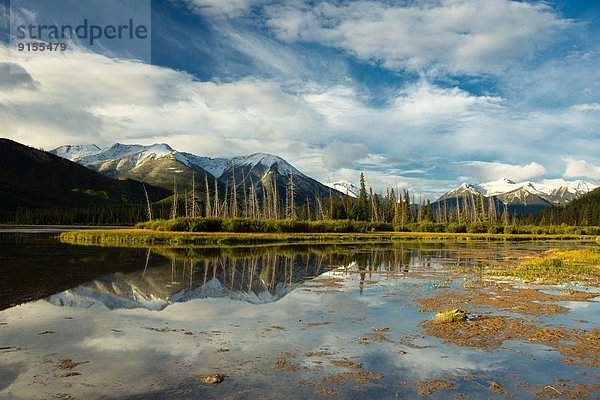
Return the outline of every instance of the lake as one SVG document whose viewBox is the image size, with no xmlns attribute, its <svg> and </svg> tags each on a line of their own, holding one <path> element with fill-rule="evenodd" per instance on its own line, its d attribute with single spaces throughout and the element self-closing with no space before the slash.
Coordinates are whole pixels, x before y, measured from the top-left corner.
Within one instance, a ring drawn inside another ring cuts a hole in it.
<svg viewBox="0 0 600 400">
<path fill-rule="evenodd" d="M 120 248 L 75 246 L 59 243 L 53 231 L 21 229 L 0 233 L 0 399 L 284 399 L 327 398 L 371 399 L 456 398 L 599 398 L 600 289 L 573 285 L 538 286 L 487 279 L 486 269 L 540 254 L 551 248 L 582 248 L 598 245 L 593 242 L 573 241 L 480 242 L 476 241 L 408 241 L 382 245 L 367 244 L 214 248 Z M 455 324 L 434 323 L 436 312 L 455 308 L 465 311 L 470 320 Z M 221 384 L 206 383 L 201 377 L 220 374 Z"/>
</svg>

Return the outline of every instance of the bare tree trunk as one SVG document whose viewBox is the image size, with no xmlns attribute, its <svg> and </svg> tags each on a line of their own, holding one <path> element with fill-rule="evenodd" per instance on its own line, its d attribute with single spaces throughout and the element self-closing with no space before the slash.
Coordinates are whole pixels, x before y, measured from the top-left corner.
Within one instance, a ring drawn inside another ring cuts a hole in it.
<svg viewBox="0 0 600 400">
<path fill-rule="evenodd" d="M 272 185 L 273 197 L 273 213 L 274 219 L 278 220 L 279 218 L 279 205 L 278 194 L 277 190 L 276 179 L 273 172 L 271 176 Z"/>
<path fill-rule="evenodd" d="M 263 184 L 262 188 L 263 196 L 262 218 L 266 219 L 270 219 L 271 217 L 270 213 L 271 209 L 269 197 L 269 190 L 266 190 L 265 186 Z"/>
<path fill-rule="evenodd" d="M 227 180 L 226 185 L 225 195 L 224 199 L 222 207 L 223 207 L 223 214 L 222 212 L 223 217 L 228 218 L 230 217 L 229 212 L 228 206 L 229 190 L 229 183 Z"/>
<path fill-rule="evenodd" d="M 191 217 L 194 218 L 196 217 L 196 203 L 195 184 L 195 173 L 193 173 L 192 180 L 192 186 L 191 205 Z"/>
<path fill-rule="evenodd" d="M 325 220 L 325 216 L 322 204 L 320 197 L 316 196 L 317 210 L 317 217 L 321 219 L 321 220 Z"/>
<path fill-rule="evenodd" d="M 207 174 L 205 174 L 205 181 L 206 201 L 206 207 L 205 211 L 206 217 L 212 217 L 211 203 L 210 196 L 210 191 L 209 187 Z"/>
<path fill-rule="evenodd" d="M 184 192 L 184 202 L 185 216 L 188 217 L 189 217 L 189 210 L 188 201 L 188 197 L 187 188 Z"/>
<path fill-rule="evenodd" d="M 214 216 L 219 217 L 221 216 L 220 209 L 219 197 L 218 188 L 218 182 L 216 177 L 215 176 L 214 185 L 214 205 L 213 210 Z"/>
<path fill-rule="evenodd" d="M 243 179 L 243 216 L 244 218 L 248 218 L 248 211 L 249 211 L 247 194 L 246 181 L 244 176 Z"/>
<path fill-rule="evenodd" d="M 295 204 L 294 186 L 293 179 L 293 173 L 290 171 L 288 178 L 288 184 L 286 192 L 286 217 L 290 219 L 296 219 Z"/>
<path fill-rule="evenodd" d="M 237 189 L 235 171 L 235 167 L 232 162 L 232 196 L 230 209 L 231 211 L 231 216 L 235 218 L 236 217 L 238 216 L 238 212 L 237 193 Z"/>
<path fill-rule="evenodd" d="M 147 206 L 147 212 L 148 220 L 152 222 L 153 218 L 152 208 L 148 193 L 145 187 L 145 185 L 143 185 L 143 189 L 144 189 Z"/>
<path fill-rule="evenodd" d="M 176 219 L 177 217 L 178 196 L 177 191 L 177 186 L 176 177 L 174 177 L 173 196 L 173 201 L 172 208 L 171 219 Z"/>
</svg>

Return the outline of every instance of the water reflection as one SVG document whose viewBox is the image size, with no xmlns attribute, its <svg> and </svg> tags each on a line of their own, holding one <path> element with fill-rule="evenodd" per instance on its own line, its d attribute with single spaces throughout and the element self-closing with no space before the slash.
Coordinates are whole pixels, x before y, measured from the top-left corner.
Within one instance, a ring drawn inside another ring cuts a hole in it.
<svg viewBox="0 0 600 400">
<path fill-rule="evenodd" d="M 281 398 L 306 399 L 337 393 L 337 398 L 417 398 L 423 395 L 423 380 L 448 381 L 451 387 L 434 392 L 431 398 L 532 398 L 539 388 L 550 386 L 562 389 L 571 382 L 577 390 L 597 384 L 595 368 L 564 363 L 563 355 L 539 342 L 512 339 L 490 350 L 458 346 L 425 334 L 421 324 L 433 318 L 433 312 L 421 312 L 417 297 L 431 297 L 441 292 L 467 294 L 459 279 L 478 274 L 487 266 L 538 253 L 563 243 L 397 243 L 385 245 L 295 246 L 216 249 L 125 249 L 67 246 L 48 241 L 3 244 L 0 236 L 1 274 L 12 278 L 19 288 L 35 295 L 48 294 L 50 301 L 33 301 L 0 312 L 0 399 L 76 398 L 165 399 Z M 526 318 L 544 329 L 592 328 L 598 325 L 598 302 L 568 302 L 570 313 Z M 197 376 L 215 373 L 227 375 L 222 385 L 205 385 Z M 481 301 L 472 312 L 490 312 L 497 316 L 508 313 L 504 307 L 496 309 Z M 499 292 L 481 286 L 483 295 L 497 296 Z M 448 280 L 446 288 L 431 284 Z M 547 323 L 565 325 L 554 328 Z"/>
<path fill-rule="evenodd" d="M 54 304 L 64 306 L 89 307 L 95 304 L 102 304 L 110 309 L 129 308 L 143 308 L 151 310 L 162 310 L 170 304 L 196 299 L 226 297 L 231 299 L 257 304 L 273 302 L 282 298 L 304 282 L 329 270 L 341 268 L 347 272 L 359 272 L 359 294 L 363 293 L 364 283 L 374 273 L 382 273 L 400 277 L 414 272 L 427 273 L 451 269 L 458 266 L 476 273 L 486 266 L 506 259 L 501 249 L 474 252 L 466 247 L 448 248 L 445 244 L 404 243 L 391 246 L 296 246 L 217 249 L 178 248 L 162 249 L 147 249 L 145 254 L 138 253 L 139 270 L 132 272 L 119 272 L 106 275 L 49 297 L 48 301 Z"/>
</svg>

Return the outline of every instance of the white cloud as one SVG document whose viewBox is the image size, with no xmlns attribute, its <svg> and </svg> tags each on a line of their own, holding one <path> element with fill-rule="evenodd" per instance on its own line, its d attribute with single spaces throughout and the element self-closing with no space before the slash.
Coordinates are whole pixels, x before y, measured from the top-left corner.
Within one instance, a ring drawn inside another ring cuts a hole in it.
<svg viewBox="0 0 600 400">
<path fill-rule="evenodd" d="M 0 110 L 6 134 L 26 143 L 35 143 L 39 146 L 50 147 L 63 143 L 77 143 L 94 140 L 100 145 L 143 138 L 147 141 L 163 136 L 192 135 L 185 150 L 202 152 L 203 146 L 197 142 L 200 137 L 241 138 L 248 140 L 258 137 L 263 143 L 272 143 L 299 134 L 306 130 L 318 131 L 319 114 L 300 98 L 284 93 L 276 83 L 258 79 L 246 79 L 230 83 L 198 82 L 190 75 L 166 68 L 154 67 L 147 73 L 136 73 L 140 63 L 124 60 L 112 60 L 100 55 L 85 53 L 74 53 L 67 57 L 40 56 L 18 59 L 19 65 L 37 82 L 35 91 L 13 84 L 13 90 L 0 92 Z M 58 66 L 66 70 L 77 68 L 91 72 L 86 74 L 56 75 L 47 73 Z M 3 70 L 2 82 L 14 77 Z M 8 55 L 6 49 L 0 47 L 0 56 Z"/>
<path fill-rule="evenodd" d="M 369 156 L 369 151 L 367 146 L 361 143 L 347 143 L 335 141 L 326 146 L 323 150 L 322 155 L 323 163 L 330 168 L 352 167 Z"/>
<path fill-rule="evenodd" d="M 370 184 L 377 191 L 401 181 L 401 186 L 424 193 L 433 192 L 441 186 L 452 186 L 449 178 L 434 175 L 416 178 L 403 176 L 403 169 L 416 169 L 407 165 L 408 160 L 419 160 L 419 169 L 440 168 L 454 160 L 502 160 L 502 163 L 458 164 L 457 175 L 468 175 L 495 179 L 504 176 L 517 180 L 530 178 L 545 173 L 544 167 L 531 161 L 533 149 L 537 161 L 551 168 L 550 172 L 557 176 L 563 173 L 561 158 L 568 154 L 596 162 L 597 107 L 591 103 L 544 112 L 527 112 L 514 109 L 501 98 L 474 95 L 458 88 L 442 88 L 424 79 L 392 92 L 388 104 L 381 106 L 371 106 L 350 82 L 328 86 L 311 81 L 298 84 L 292 92 L 277 80 L 250 78 L 224 83 L 198 81 L 188 74 L 163 67 L 144 68 L 141 74 L 138 62 L 110 59 L 100 55 L 76 52 L 66 57 L 56 58 L 40 56 L 11 60 L 29 73 L 12 76 L 0 68 L 0 84 L 11 88 L 0 91 L 0 118 L 3 122 L 2 135 L 36 147 L 52 148 L 64 144 L 91 143 L 108 145 L 118 141 L 143 143 L 166 142 L 178 150 L 211 156 L 230 156 L 260 151 L 277 154 L 287 159 L 307 174 L 324 182 L 344 179 L 356 183 L 361 170 L 366 171 Z M 53 68 L 92 70 L 86 74 L 48 74 Z M 8 57 L 6 49 L 0 45 L 0 59 Z"/>
<path fill-rule="evenodd" d="M 498 73 L 516 61 L 530 57 L 547 43 L 556 38 L 556 33 L 570 25 L 570 21 L 559 19 L 550 7 L 543 3 L 532 3 L 504 0 L 443 0 L 439 2 L 423 1 L 411 2 L 409 6 L 390 5 L 372 1 L 359 1 L 338 5 L 322 2 L 315 6 L 296 2 L 295 5 L 277 5 L 266 7 L 267 25 L 281 41 L 313 42 L 345 50 L 360 59 L 378 63 L 391 70 L 446 70 L 453 73 Z"/>
<path fill-rule="evenodd" d="M 200 13 L 212 16 L 224 15 L 231 17 L 237 16 L 247 11 L 251 6 L 265 2 L 265 0 L 185 0 L 190 6 L 194 10 Z"/>
<path fill-rule="evenodd" d="M 546 169 L 535 161 L 525 165 L 514 165 L 498 162 L 468 161 L 456 163 L 459 170 L 467 172 L 479 182 L 497 180 L 503 178 L 507 178 L 516 181 L 522 181 L 529 180 L 542 175 L 546 173 Z"/>
<path fill-rule="evenodd" d="M 573 106 L 573 109 L 580 112 L 599 112 L 600 110 L 600 103 L 586 103 L 582 104 L 578 104 Z"/>
<path fill-rule="evenodd" d="M 562 160 L 566 162 L 566 168 L 563 176 L 567 178 L 572 178 L 585 177 L 595 179 L 600 179 L 600 166 L 593 165 L 589 163 L 584 160 L 579 160 L 568 158 L 566 159 Z"/>
</svg>

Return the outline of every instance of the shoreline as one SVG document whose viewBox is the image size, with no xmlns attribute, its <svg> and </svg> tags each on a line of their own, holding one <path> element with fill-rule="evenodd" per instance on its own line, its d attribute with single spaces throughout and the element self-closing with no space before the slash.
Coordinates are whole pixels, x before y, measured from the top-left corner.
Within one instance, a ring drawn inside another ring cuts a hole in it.
<svg viewBox="0 0 600 400">
<path fill-rule="evenodd" d="M 571 235 L 525 234 L 501 234 L 405 232 L 360 233 L 243 233 L 221 232 L 186 232 L 158 231 L 142 229 L 124 229 L 107 229 L 67 231 L 60 234 L 59 239 L 64 243 L 78 245 L 127 247 L 166 246 L 222 246 L 276 244 L 346 244 L 369 243 L 391 243 L 397 241 L 419 240 L 438 241 L 509 241 L 564 240 L 584 241 L 592 243 L 598 242 L 598 238 L 593 236 Z"/>
</svg>

